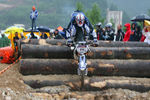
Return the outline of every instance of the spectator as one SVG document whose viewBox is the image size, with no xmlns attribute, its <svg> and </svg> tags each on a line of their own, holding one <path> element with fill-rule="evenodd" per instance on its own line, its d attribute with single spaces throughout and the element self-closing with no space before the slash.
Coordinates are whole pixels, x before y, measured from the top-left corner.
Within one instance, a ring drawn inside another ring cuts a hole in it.
<svg viewBox="0 0 150 100">
<path fill-rule="evenodd" d="M 35 29 L 36 31 L 36 23 L 35 22 L 38 16 L 38 12 L 35 7 L 34 5 L 32 8 L 32 10 L 30 14 L 30 18 L 32 21 L 32 30 Z"/>
<path fill-rule="evenodd" d="M 15 36 L 13 39 L 15 47 L 16 46 L 18 45 L 18 39 L 19 41 L 18 32 L 17 33 L 16 31 Z"/>
<path fill-rule="evenodd" d="M 136 37 L 135 36 L 135 30 L 137 26 L 137 23 L 135 22 L 134 21 L 131 25 L 131 32 L 129 41 L 135 41 Z"/>
<path fill-rule="evenodd" d="M 1 35 L 0 42 L 0 47 L 3 47 L 10 46 L 10 40 L 5 36 L 6 35 L 2 33 Z"/>
<path fill-rule="evenodd" d="M 145 33 L 149 32 L 148 31 L 148 26 L 150 25 L 146 24 L 146 21 L 144 21 L 143 27 L 144 27 L 142 31 L 142 36 L 140 41 L 143 42 L 144 42 L 144 41 L 146 38 L 145 34 L 146 35 Z"/>
<path fill-rule="evenodd" d="M 126 31 L 123 41 L 129 41 L 131 32 L 131 27 L 130 23 L 126 23 L 124 26 L 126 27 Z"/>
<path fill-rule="evenodd" d="M 99 40 L 104 40 L 104 37 L 103 39 L 104 35 L 104 31 L 102 27 L 102 23 L 100 22 L 96 24 L 96 28 L 97 38 Z"/>
<path fill-rule="evenodd" d="M 50 32 L 49 40 L 50 39 L 56 37 L 54 35 L 55 29 L 51 29 Z"/>
<path fill-rule="evenodd" d="M 31 35 L 30 39 L 37 39 L 37 38 L 32 31 L 30 34 Z"/>
<path fill-rule="evenodd" d="M 105 27 L 104 39 L 107 40 L 113 41 L 114 39 L 114 29 L 112 28 L 112 24 L 110 23 L 108 23 Z"/>
<path fill-rule="evenodd" d="M 54 34 L 55 38 L 54 36 L 54 39 L 64 39 L 64 38 L 57 29 L 55 29 Z"/>
<path fill-rule="evenodd" d="M 137 41 L 141 41 L 140 40 L 142 36 L 141 26 L 140 28 L 139 24 L 135 29 L 134 35 L 135 33 L 135 39 L 133 40 Z"/>
<path fill-rule="evenodd" d="M 123 41 L 124 37 L 124 33 L 122 29 L 122 25 L 118 25 L 117 29 L 116 40 L 117 41 Z"/>
<path fill-rule="evenodd" d="M 148 42 L 146 43 L 150 44 L 150 26 L 144 28 L 145 31 L 143 31 L 143 35 L 146 37 L 144 41 L 144 42 Z"/>
<path fill-rule="evenodd" d="M 47 39 L 49 37 L 44 33 L 42 31 L 40 38 L 43 39 Z"/>
<path fill-rule="evenodd" d="M 58 32 L 66 39 L 67 39 L 67 35 L 70 34 L 66 28 L 63 28 L 63 31 Z"/>
<path fill-rule="evenodd" d="M 23 36 L 23 31 L 21 34 L 20 32 L 21 38 L 21 39 L 25 39 L 24 34 Z"/>
</svg>

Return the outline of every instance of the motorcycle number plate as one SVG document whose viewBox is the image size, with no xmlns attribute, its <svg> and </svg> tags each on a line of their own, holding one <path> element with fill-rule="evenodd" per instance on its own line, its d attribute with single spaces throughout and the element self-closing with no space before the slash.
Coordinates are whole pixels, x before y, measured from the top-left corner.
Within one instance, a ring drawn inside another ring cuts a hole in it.
<svg viewBox="0 0 150 100">
<path fill-rule="evenodd" d="M 85 47 L 81 47 L 77 48 L 77 51 L 80 53 L 86 53 L 87 52 L 87 48 Z"/>
</svg>

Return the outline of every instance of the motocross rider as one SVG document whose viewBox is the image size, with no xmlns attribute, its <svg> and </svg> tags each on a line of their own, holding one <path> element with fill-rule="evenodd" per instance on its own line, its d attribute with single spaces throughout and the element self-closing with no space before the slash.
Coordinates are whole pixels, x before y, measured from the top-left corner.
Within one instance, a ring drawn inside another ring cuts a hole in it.
<svg viewBox="0 0 150 100">
<path fill-rule="evenodd" d="M 97 36 L 95 31 L 94 31 L 92 26 L 88 20 L 83 13 L 84 12 L 77 11 L 73 13 L 72 16 L 71 22 L 69 24 L 67 30 L 68 28 L 68 34 L 66 34 L 67 38 L 68 38 L 67 43 L 70 44 L 73 42 L 73 38 L 72 40 L 73 37 L 75 42 L 81 41 L 83 41 L 87 40 L 91 35 L 94 43 L 95 44 L 97 44 Z"/>
</svg>

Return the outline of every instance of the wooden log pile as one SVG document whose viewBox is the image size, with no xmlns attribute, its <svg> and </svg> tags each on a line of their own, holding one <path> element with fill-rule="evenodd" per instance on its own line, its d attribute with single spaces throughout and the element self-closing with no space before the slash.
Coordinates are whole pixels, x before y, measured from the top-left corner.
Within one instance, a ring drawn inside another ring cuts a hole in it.
<svg viewBox="0 0 150 100">
<path fill-rule="evenodd" d="M 124 76 L 145 77 L 150 77 L 149 71 L 150 71 L 149 67 L 150 65 L 150 48 L 148 44 L 147 43 L 135 42 L 117 42 L 99 41 L 99 46 L 97 47 L 90 47 L 91 51 L 92 52 L 89 52 L 87 56 L 88 60 L 88 65 L 89 75 L 97 75 L 116 76 Z M 77 74 L 77 69 L 78 65 L 76 60 L 73 60 L 73 52 L 70 48 L 70 47 L 65 46 L 66 41 L 64 40 L 22 40 L 21 43 L 22 58 L 23 58 L 20 62 L 20 72 L 25 75 L 34 74 Z"/>
<path fill-rule="evenodd" d="M 115 41 L 117 42 L 111 41 L 98 41 L 98 46 L 101 47 L 150 47 L 150 45 L 148 43 L 140 42 L 129 42 Z M 51 39 L 53 40 L 48 39 L 44 40 L 46 39 L 32 39 L 28 40 L 30 39 L 24 39 L 26 40 L 22 40 L 21 43 L 22 44 L 26 44 L 41 45 L 58 45 L 59 46 L 66 45 L 66 40 L 58 39 Z"/>
<path fill-rule="evenodd" d="M 150 47 L 118 47 L 90 47 L 91 51 L 91 52 L 88 53 L 87 58 L 90 59 L 150 59 Z M 69 59 L 73 58 L 73 52 L 69 47 L 65 46 L 48 45 L 39 45 L 25 44 L 23 45 L 22 46 L 22 57 L 25 58 L 46 58 L 53 59 L 57 58 L 62 59 Z"/>
<path fill-rule="evenodd" d="M 87 61 L 88 67 L 88 75 L 108 76 L 124 76 L 141 77 L 150 77 L 150 72 L 149 74 L 150 69 L 149 64 L 150 66 L 150 60 L 89 60 Z M 25 75 L 42 74 L 77 74 L 77 72 L 78 62 L 74 60 L 68 59 L 23 59 L 19 62 L 21 63 L 20 68 L 21 73 Z"/>
</svg>

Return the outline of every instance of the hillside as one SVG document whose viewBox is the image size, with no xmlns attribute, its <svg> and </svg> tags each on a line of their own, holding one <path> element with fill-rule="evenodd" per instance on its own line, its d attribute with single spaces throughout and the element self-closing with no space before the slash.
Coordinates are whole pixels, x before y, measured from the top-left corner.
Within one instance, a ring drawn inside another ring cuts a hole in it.
<svg viewBox="0 0 150 100">
<path fill-rule="evenodd" d="M 138 14 L 142 13 L 146 13 L 149 8 L 149 0 L 143 0 L 136 2 L 137 0 L 94 0 L 95 1 L 91 0 L 74 0 L 76 1 L 70 0 L 61 0 L 1 0 L 0 3 L 0 20 L 1 24 L 0 25 L 0 29 L 4 29 L 14 24 L 25 24 L 26 28 L 29 28 L 31 25 L 31 21 L 29 17 L 32 6 L 35 5 L 39 12 L 39 14 L 37 22 L 37 26 L 44 25 L 42 26 L 47 26 L 51 28 L 55 28 L 61 25 L 61 26 L 66 27 L 70 20 L 70 16 L 72 13 L 76 8 L 76 4 L 77 2 L 81 2 L 83 4 L 84 8 L 85 12 L 86 11 L 92 8 L 93 3 L 95 3 L 101 8 L 101 11 L 103 18 L 106 18 L 106 9 L 112 5 L 112 4 L 119 10 L 123 10 L 124 12 L 125 10 L 124 15 L 123 23 L 129 22 L 132 17 Z"/>
<path fill-rule="evenodd" d="M 60 25 L 64 27 L 66 27 L 70 20 L 70 16 L 75 9 L 76 7 L 76 3 L 79 1 L 83 3 L 84 5 L 84 9 L 91 9 L 93 3 L 97 3 L 102 9 L 102 13 L 104 16 L 106 12 L 105 10 L 107 7 L 107 2 L 104 0 L 98 1 L 100 0 L 95 0 L 95 2 L 88 0 L 88 2 L 87 2 L 83 0 L 78 0 L 74 1 L 68 0 L 64 0 L 62 4 L 62 1 L 60 0 L 35 0 L 33 3 L 33 0 L 3 0 L 1 1 L 0 2 L 2 4 L 13 5 L 13 8 L 9 8 L 1 10 L 0 13 L 0 19 L 1 25 L 0 23 L 0 28 L 3 29 L 9 26 L 14 24 L 15 23 L 20 24 L 24 24 L 28 27 L 30 26 L 31 22 L 29 16 L 32 6 L 33 5 L 35 5 L 37 8 L 39 12 L 39 16 L 37 21 L 37 25 L 42 25 L 47 26 L 51 28 L 54 28 Z"/>
<path fill-rule="evenodd" d="M 68 0 L 64 0 L 62 4 L 62 1 L 60 0 L 48 0 L 40 1 L 42 0 L 37 0 L 33 2 L 32 0 L 2 0 L 0 3 L 6 4 L 10 4 L 15 6 L 14 7 L 10 9 L 11 8 L 5 9 L 0 11 L 0 19 L 1 25 L 0 23 L 0 28 L 2 28 L 2 29 L 14 24 L 15 23 L 21 24 L 25 24 L 28 28 L 29 27 L 31 22 L 29 18 L 30 10 L 31 12 L 32 5 L 35 5 L 37 8 L 39 12 L 39 16 L 37 22 L 38 25 L 42 25 L 47 26 L 53 28 L 57 27 L 57 26 L 61 25 L 64 27 L 66 27 L 70 20 L 70 16 L 73 11 L 75 10 L 76 4 L 79 0 L 73 1 Z M 89 2 L 88 3 L 83 0 L 79 1 L 82 2 L 86 8 L 84 9 L 89 8 L 92 6 L 92 2 L 89 0 Z M 106 4 L 105 0 L 102 0 L 100 3 L 98 0 L 94 1 L 96 2 L 100 5 L 101 5 L 105 4 L 103 2 Z"/>
</svg>

